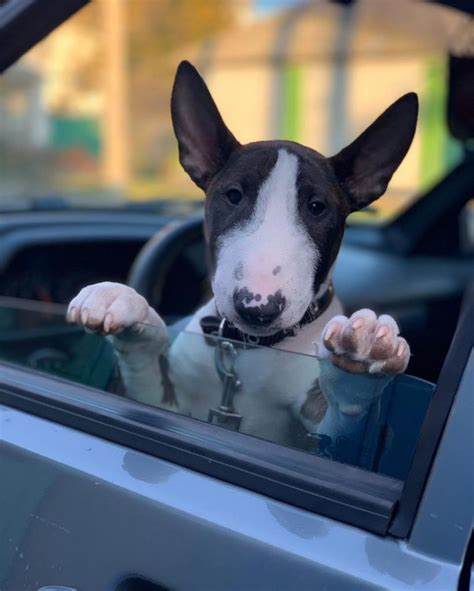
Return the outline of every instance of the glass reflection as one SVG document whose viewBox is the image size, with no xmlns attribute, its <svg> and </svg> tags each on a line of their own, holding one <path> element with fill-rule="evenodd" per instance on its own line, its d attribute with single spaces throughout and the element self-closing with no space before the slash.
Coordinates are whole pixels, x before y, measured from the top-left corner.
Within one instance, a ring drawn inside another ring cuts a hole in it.
<svg viewBox="0 0 474 591">
<path fill-rule="evenodd" d="M 3 298 L 0 302 L 0 360 L 50 374 L 203 421 L 341 462 L 404 479 L 422 422 L 434 388 L 432 384 L 404 375 L 383 382 L 368 375 L 361 391 L 360 375 L 355 389 L 352 375 L 344 372 L 337 391 L 324 390 L 321 386 L 335 370 L 330 362 L 305 355 L 183 331 L 169 331 L 173 356 L 155 346 L 163 340 L 156 327 L 144 325 L 119 338 L 121 342 L 138 340 L 140 346 L 132 347 L 136 360 L 130 365 L 130 351 L 117 344 L 117 337 L 92 334 L 65 322 L 63 308 Z M 359 411 L 347 413 L 347 404 Z"/>
</svg>

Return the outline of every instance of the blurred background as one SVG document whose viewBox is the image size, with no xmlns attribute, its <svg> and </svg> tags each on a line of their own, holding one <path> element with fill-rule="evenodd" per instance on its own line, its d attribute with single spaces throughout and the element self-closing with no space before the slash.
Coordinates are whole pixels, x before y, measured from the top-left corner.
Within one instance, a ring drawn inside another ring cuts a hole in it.
<svg viewBox="0 0 474 591">
<path fill-rule="evenodd" d="M 96 0 L 81 10 L 0 77 L 0 210 L 27 207 L 34 198 L 61 198 L 72 204 L 103 207 L 125 201 L 149 201 L 163 199 L 202 199 L 202 195 L 179 167 L 169 111 L 170 92 L 176 67 L 181 59 L 191 60 L 205 77 L 227 124 L 241 142 L 273 138 L 290 139 L 310 146 L 330 156 L 347 144 L 392 102 L 407 91 L 417 91 L 421 102 L 419 126 L 413 146 L 393 180 L 387 193 L 372 210 L 355 214 L 353 220 L 377 225 L 393 218 L 461 161 L 464 147 L 448 131 L 446 120 L 448 53 L 469 51 L 473 47 L 472 20 L 465 14 L 445 7 L 408 0 L 363 0 L 354 4 L 321 1 L 269 0 Z"/>
</svg>

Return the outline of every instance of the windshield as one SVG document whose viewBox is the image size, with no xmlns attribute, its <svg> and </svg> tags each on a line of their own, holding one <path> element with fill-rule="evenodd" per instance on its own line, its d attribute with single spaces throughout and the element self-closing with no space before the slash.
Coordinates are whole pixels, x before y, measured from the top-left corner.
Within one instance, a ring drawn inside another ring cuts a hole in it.
<svg viewBox="0 0 474 591">
<path fill-rule="evenodd" d="M 463 30 L 464 15 L 442 7 L 413 8 L 416 3 L 402 3 L 363 1 L 352 6 L 327 2 L 311 3 L 296 0 L 196 1 L 111 0 L 91 3 L 26 55 L 0 79 L 0 209 L 77 206 L 110 207 L 118 204 L 164 200 L 202 200 L 202 195 L 180 168 L 169 112 L 170 92 L 178 61 L 188 59 L 201 70 L 230 129 L 241 142 L 277 138 L 298 141 L 330 156 L 346 145 L 399 96 L 413 90 L 420 95 L 421 109 L 418 130 L 413 146 L 394 177 L 387 194 L 369 209 L 351 216 L 355 220 L 380 224 L 404 210 L 414 199 L 436 183 L 463 157 L 460 144 L 449 135 L 446 124 L 447 51 L 454 32 Z"/>
<path fill-rule="evenodd" d="M 339 384 L 336 399 L 331 397 L 322 385 L 333 370 L 331 362 L 311 356 L 238 342 L 171 327 L 169 351 L 160 353 L 161 329 L 151 325 L 139 325 L 139 371 L 135 373 L 122 355 L 126 341 L 135 338 L 132 333 L 122 334 L 120 345 L 114 338 L 91 333 L 76 325 L 67 324 L 63 306 L 0 298 L 0 363 L 8 362 L 133 400 L 137 402 L 275 443 L 401 479 L 405 478 L 422 423 L 434 389 L 432 384 L 407 375 L 399 375 L 389 380 L 366 377 L 355 385 L 353 374 L 345 373 Z M 67 392 L 62 381 L 52 386 L 56 396 Z M 107 398 L 97 396 L 93 404 L 107 408 Z M 149 370 L 155 365 L 158 373 Z"/>
</svg>

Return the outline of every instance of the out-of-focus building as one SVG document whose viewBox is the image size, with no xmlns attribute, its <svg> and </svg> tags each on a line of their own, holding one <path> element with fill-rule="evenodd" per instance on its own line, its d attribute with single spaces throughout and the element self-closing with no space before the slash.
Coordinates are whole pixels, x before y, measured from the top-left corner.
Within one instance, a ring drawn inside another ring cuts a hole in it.
<svg viewBox="0 0 474 591">
<path fill-rule="evenodd" d="M 47 145 L 49 137 L 49 120 L 42 94 L 41 76 L 35 69 L 25 64 L 21 64 L 20 66 L 9 71 L 0 80 L 0 94 L 2 98 L 0 102 L 0 144 L 4 147 L 9 145 L 26 148 L 41 148 Z"/>
<path fill-rule="evenodd" d="M 348 143 L 395 100 L 406 92 L 415 91 L 419 94 L 421 106 L 418 130 L 411 150 L 391 183 L 388 199 L 384 199 L 387 213 L 435 182 L 460 156 L 459 144 L 449 137 L 445 121 L 448 52 L 459 46 L 459 37 L 472 38 L 472 21 L 456 11 L 440 6 L 412 0 L 360 0 L 349 6 L 325 1 L 312 2 L 263 20 L 253 21 L 217 36 L 204 49 L 202 44 L 183 49 L 174 59 L 188 59 L 200 67 L 228 126 L 241 142 L 277 138 L 293 140 L 313 147 L 327 155 L 334 154 Z"/>
<path fill-rule="evenodd" d="M 450 137 L 446 127 L 447 53 L 474 52 L 474 26 L 472 20 L 455 10 L 420 0 L 359 0 L 349 5 L 325 0 L 221 0 L 213 5 L 223 12 L 217 16 L 206 4 L 188 2 L 152 4 L 147 0 L 101 0 L 87 6 L 20 61 L 0 80 L 0 140 L 3 148 L 24 142 L 34 151 L 14 150 L 2 164 L 3 176 L 12 177 L 25 194 L 57 192 L 97 202 L 112 197 L 138 199 L 203 197 L 179 166 L 168 104 L 174 73 L 181 58 L 193 62 L 203 74 L 227 124 L 241 142 L 278 138 L 302 142 L 329 156 L 338 151 L 375 119 L 389 104 L 408 91 L 416 91 L 420 98 L 419 127 L 411 150 L 392 181 L 388 193 L 377 205 L 379 215 L 371 219 L 386 219 L 443 175 L 460 158 L 460 145 Z M 200 40 L 189 44 L 183 37 Z M 160 25 L 163 39 L 156 36 Z"/>
<path fill-rule="evenodd" d="M 48 148 L 51 136 L 50 118 L 45 105 L 42 90 L 42 80 L 35 68 L 23 63 L 4 74 L 0 80 L 0 169 L 2 205 L 6 206 L 8 201 L 14 207 L 18 197 L 29 193 L 31 186 L 36 186 L 38 191 L 42 190 L 44 175 L 48 168 Z"/>
</svg>

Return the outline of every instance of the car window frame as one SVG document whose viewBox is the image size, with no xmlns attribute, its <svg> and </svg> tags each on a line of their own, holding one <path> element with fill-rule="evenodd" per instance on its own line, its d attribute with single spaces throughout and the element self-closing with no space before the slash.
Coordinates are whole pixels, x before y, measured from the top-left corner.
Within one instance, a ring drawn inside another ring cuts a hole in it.
<svg viewBox="0 0 474 591">
<path fill-rule="evenodd" d="M 0 7 L 0 73 L 2 73 L 30 49 L 70 17 L 81 8 L 90 2 L 90 0 L 69 0 L 65 1 L 49 0 L 11 0 L 4 5 Z"/>
<path fill-rule="evenodd" d="M 462 315 L 439 379 L 432 402 L 424 420 L 407 479 L 402 481 L 248 435 L 223 428 L 60 378 L 7 363 L 0 363 L 0 403 L 5 405 L 151 455 L 295 506 L 377 534 L 405 538 L 409 535 L 450 410 L 472 346 L 472 336 L 468 331 L 469 321 L 474 325 L 474 301 L 471 301 Z"/>
<path fill-rule="evenodd" d="M 474 281 L 466 291 L 465 304 L 461 311 L 456 330 L 442 368 L 433 397 L 422 425 L 413 456 L 410 469 L 407 475 L 400 498 L 396 514 L 388 532 L 395 537 L 406 538 L 410 535 L 415 519 L 446 425 L 451 409 L 454 403 L 472 351 L 474 347 L 474 335 L 472 331 L 474 324 Z"/>
</svg>

